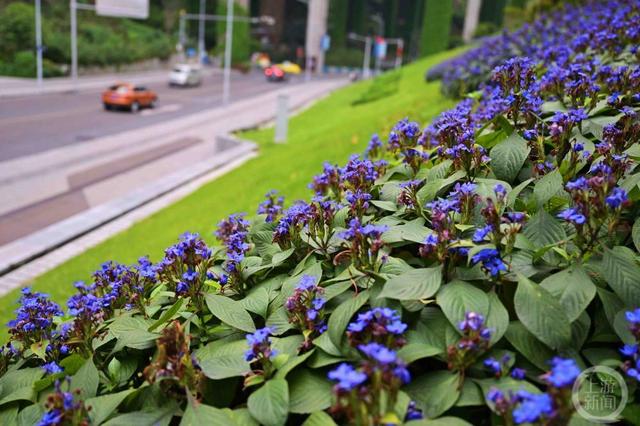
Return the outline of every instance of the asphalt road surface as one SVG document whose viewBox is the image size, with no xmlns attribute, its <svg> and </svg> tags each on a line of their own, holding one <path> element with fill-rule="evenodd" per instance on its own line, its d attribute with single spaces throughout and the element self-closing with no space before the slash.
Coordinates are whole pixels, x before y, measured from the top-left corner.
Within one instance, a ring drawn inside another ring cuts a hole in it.
<svg viewBox="0 0 640 426">
<path fill-rule="evenodd" d="M 87 90 L 75 93 L 59 93 L 0 99 L 0 162 L 38 153 L 59 147 L 79 143 L 101 137 L 187 115 L 222 104 L 222 74 L 206 75 L 201 86 L 192 88 L 180 88 L 168 87 L 166 82 L 149 83 L 145 85 L 158 93 L 158 103 L 155 109 L 144 109 L 136 114 L 125 111 L 103 111 L 100 97 L 102 90 Z M 269 83 L 260 72 L 253 72 L 245 75 L 234 74 L 232 78 L 231 93 L 232 101 L 278 89 L 283 84 L 299 84 L 303 78 L 298 75 L 283 83 Z M 105 81 L 105 88 L 114 82 Z"/>
</svg>

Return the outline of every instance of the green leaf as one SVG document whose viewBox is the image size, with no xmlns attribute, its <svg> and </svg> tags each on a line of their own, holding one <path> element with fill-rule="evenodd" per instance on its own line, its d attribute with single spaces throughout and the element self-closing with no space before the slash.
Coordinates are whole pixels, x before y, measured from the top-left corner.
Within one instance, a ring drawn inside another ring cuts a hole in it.
<svg viewBox="0 0 640 426">
<path fill-rule="evenodd" d="M 625 344 L 632 344 L 636 343 L 636 339 L 630 331 L 629 328 L 629 324 L 626 318 L 626 308 L 617 313 L 614 319 L 613 327 L 616 333 Z"/>
<path fill-rule="evenodd" d="M 18 426 L 30 426 L 37 425 L 41 419 L 44 413 L 44 408 L 39 404 L 35 404 L 29 406 L 25 408 L 19 413 L 18 418 Z"/>
<path fill-rule="evenodd" d="M 159 319 L 148 328 L 148 332 L 152 332 L 157 328 L 172 319 L 178 312 L 182 306 L 183 302 L 184 302 L 184 298 L 178 298 L 178 300 L 168 309 L 161 315 Z"/>
<path fill-rule="evenodd" d="M 464 178 L 466 175 L 465 171 L 459 170 L 450 176 L 446 178 L 440 179 L 436 179 L 429 181 L 420 189 L 416 195 L 420 203 L 423 204 L 434 199 L 439 191 L 451 185 L 460 179 Z"/>
<path fill-rule="evenodd" d="M 151 332 L 147 331 L 154 323 L 140 317 L 122 316 L 116 318 L 111 324 L 109 328 L 110 333 L 118 340 L 117 344 L 113 351 L 116 352 L 125 347 L 136 349 L 146 349 L 154 346 L 155 340 L 159 337 L 158 333 Z"/>
<path fill-rule="evenodd" d="M 164 407 L 151 411 L 135 411 L 120 415 L 113 418 L 102 424 L 102 426 L 129 426 L 133 425 L 138 426 L 168 426 L 170 423 L 176 411 L 174 407 L 170 406 L 171 407 Z"/>
<path fill-rule="evenodd" d="M 440 354 L 443 351 L 438 347 L 423 343 L 410 343 L 409 343 L 398 350 L 398 356 L 408 364 L 413 362 L 416 360 L 433 356 Z"/>
<path fill-rule="evenodd" d="M 260 316 L 266 319 L 270 297 L 269 292 L 264 286 L 260 286 L 252 289 L 240 302 L 243 308 Z"/>
<path fill-rule="evenodd" d="M 262 424 L 266 426 L 279 426 L 285 424 L 289 409 L 289 393 L 287 381 L 280 379 L 270 379 L 263 386 L 249 396 L 247 404 L 249 410 L 252 416 Z"/>
<path fill-rule="evenodd" d="M 332 391 L 332 384 L 328 380 L 324 374 L 319 373 L 305 369 L 298 369 L 289 375 L 290 396 L 289 412 L 302 414 L 309 413 L 326 409 L 331 405 L 333 396 Z"/>
<path fill-rule="evenodd" d="M 465 380 L 463 386 L 460 397 L 456 402 L 455 406 L 457 407 L 476 406 L 480 406 L 485 404 L 485 400 L 480 387 L 472 380 Z"/>
<path fill-rule="evenodd" d="M 495 146 L 490 153 L 492 169 L 497 178 L 511 183 L 518 175 L 528 156 L 530 149 L 524 139 L 515 131 L 505 140 Z"/>
<path fill-rule="evenodd" d="M 248 332 L 255 332 L 256 329 L 253 321 L 250 315 L 243 307 L 241 303 L 224 296 L 209 294 L 205 296 L 206 303 L 211 313 L 224 323 L 240 330 Z"/>
<path fill-rule="evenodd" d="M 180 426 L 220 425 L 230 425 L 234 423 L 229 410 L 225 409 L 225 410 L 199 403 L 189 403 L 180 423 Z"/>
<path fill-rule="evenodd" d="M 318 411 L 311 414 L 305 421 L 301 426 L 338 426 L 331 417 L 330 415 L 323 411 Z"/>
<path fill-rule="evenodd" d="M 613 250 L 605 249 L 601 267 L 605 279 L 609 285 L 625 304 L 626 306 L 633 307 L 640 306 L 640 268 L 637 264 L 632 253 L 617 247 Z"/>
<path fill-rule="evenodd" d="M 514 305 L 518 318 L 527 329 L 540 340 L 553 349 L 563 348 L 569 346 L 571 342 L 571 331 L 570 322 L 563 307 L 556 298 L 538 284 L 534 283 L 524 276 L 520 276 L 514 298 Z"/>
<path fill-rule="evenodd" d="M 82 399 L 86 399 L 94 397 L 96 395 L 99 383 L 99 373 L 92 359 L 88 359 L 85 363 L 71 379 L 70 388 L 74 391 L 78 388 L 81 392 Z"/>
<path fill-rule="evenodd" d="M 544 371 L 548 370 L 548 360 L 553 356 L 553 352 L 526 329 L 520 321 L 512 321 L 509 326 L 505 335 L 506 339 L 526 358 L 537 367 Z"/>
<path fill-rule="evenodd" d="M 349 299 L 337 307 L 333 312 L 329 318 L 328 325 L 328 333 L 331 340 L 335 346 L 340 347 L 344 332 L 352 317 L 367 301 L 369 297 L 368 291 L 363 291 L 356 296 Z"/>
<path fill-rule="evenodd" d="M 273 312 L 268 318 L 266 322 L 266 326 L 274 328 L 273 335 L 280 335 L 293 328 L 292 324 L 289 321 L 288 317 L 287 312 L 283 306 L 281 306 Z"/>
<path fill-rule="evenodd" d="M 564 190 L 563 189 L 563 180 L 559 170 L 557 169 L 549 173 L 536 182 L 533 192 L 539 206 L 550 200 L 553 196 Z"/>
<path fill-rule="evenodd" d="M 586 312 L 582 312 L 580 316 L 575 321 L 571 323 L 571 348 L 576 351 L 581 349 L 585 342 L 588 336 L 591 324 L 591 320 L 589 316 Z"/>
<path fill-rule="evenodd" d="M 634 223 L 632 230 L 632 237 L 636 250 L 640 251 L 640 219 L 637 219 Z"/>
<path fill-rule="evenodd" d="M 596 287 L 591 280 L 589 276 L 581 265 L 576 264 L 569 268 L 552 275 L 543 280 L 540 285 L 552 295 L 560 304 L 563 308 L 568 319 L 571 322 L 575 321 L 587 307 L 596 294 Z"/>
<path fill-rule="evenodd" d="M 466 313 L 471 312 L 479 313 L 486 317 L 489 312 L 489 298 L 485 292 L 470 284 L 463 281 L 453 281 L 441 287 L 437 295 L 437 302 L 450 323 L 458 330 L 458 325 L 464 318 Z"/>
<path fill-rule="evenodd" d="M 489 312 L 486 318 L 487 326 L 492 330 L 491 341 L 491 345 L 497 343 L 502 337 L 506 331 L 509 325 L 509 316 L 508 312 L 500 300 L 495 291 L 488 292 L 489 306 Z"/>
<path fill-rule="evenodd" d="M 558 220 L 545 211 L 541 209 L 530 219 L 523 229 L 523 233 L 532 244 L 537 247 L 543 247 L 552 244 L 554 244 L 567 238 L 566 233 Z"/>
<path fill-rule="evenodd" d="M 529 178 L 521 183 L 515 187 L 508 193 L 507 198 L 507 206 L 511 206 L 510 207 L 514 206 L 514 205 L 520 194 L 534 179 L 533 178 Z"/>
<path fill-rule="evenodd" d="M 460 396 L 460 391 L 458 387 L 460 375 L 447 371 L 440 370 L 438 371 L 430 372 L 417 377 L 413 382 L 406 386 L 405 390 L 423 411 L 425 417 L 437 417 L 452 407 Z"/>
<path fill-rule="evenodd" d="M 383 297 L 400 300 L 414 300 L 427 299 L 433 296 L 439 290 L 442 280 L 441 267 L 437 266 L 438 267 L 414 269 L 392 278 L 385 283 L 383 289 L 378 297 L 383 299 Z"/>
<path fill-rule="evenodd" d="M 32 385 L 44 375 L 42 368 L 36 367 L 34 368 L 26 368 L 18 370 L 7 371 L 0 379 L 0 405 L 19 400 L 29 400 L 33 401 L 35 398 L 35 393 Z"/>
<path fill-rule="evenodd" d="M 288 373 L 296 367 L 301 364 L 315 352 L 315 349 L 313 349 L 308 351 L 302 355 L 292 357 L 279 369 L 274 377 L 284 379 Z"/>
<path fill-rule="evenodd" d="M 89 414 L 91 420 L 91 424 L 95 424 L 98 425 L 103 423 L 117 408 L 124 399 L 130 394 L 136 390 L 133 389 L 128 389 L 117 393 L 107 394 L 102 396 L 90 398 L 85 401 L 86 406 L 91 407 Z"/>
<path fill-rule="evenodd" d="M 246 341 L 244 339 L 231 342 L 219 341 L 215 341 L 210 343 L 196 351 L 196 357 L 203 372 L 206 376 L 212 379 L 222 379 L 237 376 L 241 376 L 250 370 L 249 364 L 245 361 L 244 354 L 247 348 Z"/>
</svg>

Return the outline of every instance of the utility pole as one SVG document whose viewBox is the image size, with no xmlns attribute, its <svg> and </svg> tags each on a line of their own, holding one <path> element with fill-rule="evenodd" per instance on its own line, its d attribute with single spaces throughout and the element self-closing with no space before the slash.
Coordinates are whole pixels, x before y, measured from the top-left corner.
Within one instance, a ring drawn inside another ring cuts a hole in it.
<svg viewBox="0 0 640 426">
<path fill-rule="evenodd" d="M 230 94 L 231 58 L 233 37 L 234 5 L 234 0 L 227 0 L 227 14 L 225 34 L 225 59 L 223 81 L 223 104 L 229 104 Z"/>
<path fill-rule="evenodd" d="M 204 17 L 206 13 L 206 0 L 200 0 L 199 21 L 198 46 L 198 53 L 199 61 L 202 62 L 204 56 L 205 48 L 205 21 Z"/>
<path fill-rule="evenodd" d="M 37 83 L 40 88 L 42 86 L 43 78 L 43 64 L 42 60 L 43 52 L 42 39 L 41 16 L 41 0 L 35 0 L 35 11 L 36 51 L 37 73 Z"/>
</svg>

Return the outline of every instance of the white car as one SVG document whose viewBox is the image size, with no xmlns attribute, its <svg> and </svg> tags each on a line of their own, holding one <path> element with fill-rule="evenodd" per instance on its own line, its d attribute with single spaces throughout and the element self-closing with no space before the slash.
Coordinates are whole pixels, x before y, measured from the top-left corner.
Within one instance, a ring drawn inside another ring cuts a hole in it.
<svg viewBox="0 0 640 426">
<path fill-rule="evenodd" d="M 202 80 L 202 73 L 200 68 L 196 66 L 192 65 L 184 64 L 175 65 L 169 75 L 169 86 L 197 86 L 201 84 Z"/>
</svg>

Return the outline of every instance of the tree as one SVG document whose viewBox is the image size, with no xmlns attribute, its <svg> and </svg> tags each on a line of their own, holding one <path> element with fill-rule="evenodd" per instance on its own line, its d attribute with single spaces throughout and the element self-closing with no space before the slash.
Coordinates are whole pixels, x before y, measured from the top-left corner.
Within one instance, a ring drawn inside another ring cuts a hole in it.
<svg viewBox="0 0 640 426">
<path fill-rule="evenodd" d="M 1 39 L 0 46 L 0 54 L 3 59 L 10 59 L 19 51 L 34 50 L 35 46 L 34 23 L 34 8 L 31 4 L 19 3 L 11 3 L 0 14 L 0 35 Z"/>
<path fill-rule="evenodd" d="M 426 0 L 424 9 L 420 45 L 420 55 L 423 56 L 439 52 L 447 49 L 449 45 L 451 22 L 453 11 L 453 0 Z"/>
<path fill-rule="evenodd" d="M 329 8 L 329 32 L 332 40 L 331 41 L 332 45 L 336 47 L 344 47 L 346 43 L 346 37 L 348 14 L 348 2 L 341 0 L 331 0 Z"/>
<path fill-rule="evenodd" d="M 247 22 L 242 22 L 234 21 L 233 26 L 232 57 L 232 64 L 242 64 L 249 62 L 250 52 L 250 24 Z M 226 21 L 216 22 L 216 29 L 217 51 L 223 52 L 225 44 Z M 227 11 L 226 5 L 226 1 L 217 1 L 216 15 L 226 15 Z M 234 16 L 248 16 L 248 11 L 244 8 L 236 3 L 234 3 Z"/>
</svg>

